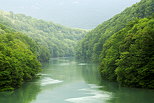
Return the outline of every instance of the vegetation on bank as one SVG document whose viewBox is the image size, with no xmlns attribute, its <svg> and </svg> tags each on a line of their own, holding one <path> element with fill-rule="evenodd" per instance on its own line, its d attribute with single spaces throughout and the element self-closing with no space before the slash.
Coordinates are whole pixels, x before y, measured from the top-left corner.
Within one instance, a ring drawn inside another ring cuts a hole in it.
<svg viewBox="0 0 154 103">
<path fill-rule="evenodd" d="M 21 33 L 17 32 L 12 29 L 8 28 L 5 26 L 4 25 L 0 25 L 0 91 L 13 90 L 16 88 L 20 87 L 23 83 L 24 81 L 31 80 L 37 73 L 41 71 L 40 66 L 41 68 L 41 65 L 37 58 L 37 48 L 38 50 L 36 43 L 30 38 Z"/>
<path fill-rule="evenodd" d="M 82 39 L 87 31 L 86 30 L 70 28 L 59 25 L 54 23 L 36 19 L 22 14 L 15 14 L 12 12 L 5 12 L 1 10 L 0 13 L 0 91 L 14 90 L 16 88 L 20 87 L 23 83 L 24 81 L 31 80 L 41 69 L 41 63 L 46 62 L 52 57 L 74 56 L 75 52 L 75 49 L 77 41 Z"/>
<path fill-rule="evenodd" d="M 124 86 L 135 87 L 150 88 L 154 88 L 154 76 L 153 78 L 154 72 L 154 18 L 146 18 L 142 19 L 136 19 L 135 21 L 131 22 L 124 28 L 118 32 L 114 34 L 105 42 L 103 51 L 102 52 L 101 56 L 102 58 L 100 66 L 100 70 L 103 77 L 109 80 L 117 80 L 120 84 Z"/>
<path fill-rule="evenodd" d="M 48 61 L 50 57 L 59 57 L 70 56 L 74 56 L 75 54 L 75 48 L 73 47 L 76 47 L 77 41 L 81 40 L 87 32 L 86 30 L 79 29 L 73 28 L 69 28 L 61 25 L 55 24 L 51 22 L 48 22 L 41 20 L 36 19 L 29 16 L 26 16 L 22 14 L 15 14 L 12 12 L 7 12 L 0 10 L 0 23 L 7 26 L 8 27 L 10 27 L 17 31 L 21 32 L 30 37 L 37 43 L 39 47 L 37 52 L 38 52 L 39 61 L 44 62 Z"/>
<path fill-rule="evenodd" d="M 76 57 L 87 60 L 92 60 L 100 63 L 99 69 L 103 78 L 111 81 L 115 81 L 119 82 L 123 86 L 135 87 L 148 88 L 154 88 L 154 44 L 154 18 L 153 14 L 154 10 L 154 4 L 153 0 L 140 0 L 142 1 L 125 10 L 122 13 L 115 16 L 109 20 L 100 25 L 86 35 L 87 31 L 79 29 L 75 29 L 62 26 L 51 22 L 47 22 L 23 15 L 24 14 L 16 14 L 9 12 L 0 11 L 0 76 L 0 91 L 13 90 L 21 86 L 24 81 L 31 80 L 41 69 L 41 62 L 47 62 L 50 57 L 75 56 L 75 46 L 76 48 Z M 78 46 L 76 45 L 79 40 Z M 85 36 L 84 40 L 82 38 Z"/>
<path fill-rule="evenodd" d="M 153 0 L 140 0 L 142 1 L 138 3 L 133 5 L 133 6 L 128 8 L 121 13 L 115 16 L 109 20 L 100 25 L 86 35 L 85 38 L 80 41 L 78 45 L 77 52 L 77 58 L 88 60 L 90 60 L 101 63 L 99 68 L 103 78 L 112 81 L 118 81 L 121 85 L 126 86 L 133 87 L 150 88 L 154 88 L 154 77 L 153 79 L 154 71 L 154 57 L 153 59 L 154 53 L 154 49 L 153 51 L 154 45 L 153 46 L 154 42 L 154 20 L 153 16 L 154 10 L 154 4 Z"/>
</svg>

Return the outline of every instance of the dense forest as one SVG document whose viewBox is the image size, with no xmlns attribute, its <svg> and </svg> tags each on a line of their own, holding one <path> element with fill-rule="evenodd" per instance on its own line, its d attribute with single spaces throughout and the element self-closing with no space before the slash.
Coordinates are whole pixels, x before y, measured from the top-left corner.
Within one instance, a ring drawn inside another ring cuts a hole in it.
<svg viewBox="0 0 154 103">
<path fill-rule="evenodd" d="M 35 41 L 34 41 L 30 38 L 26 36 L 21 33 L 17 32 L 12 29 L 5 27 L 7 26 L 1 25 L 0 26 L 0 91 L 10 90 L 14 90 L 13 89 L 21 86 L 24 81 L 31 80 L 41 69 L 40 70 L 41 65 L 37 58 L 37 49 L 38 49 Z"/>
<path fill-rule="evenodd" d="M 16 88 L 21 86 L 22 85 L 24 81 L 30 80 L 34 77 L 35 77 L 37 73 L 41 71 L 41 63 L 46 62 L 52 57 L 57 57 L 74 56 L 75 54 L 75 48 L 78 40 L 81 40 L 84 36 L 87 31 L 85 30 L 70 28 L 55 24 L 51 22 L 47 22 L 42 20 L 38 20 L 34 18 L 20 14 L 15 14 L 12 12 L 8 12 L 0 11 L 0 91 L 10 90 L 14 90 Z"/>
<path fill-rule="evenodd" d="M 53 22 L 48 22 L 41 20 L 36 19 L 29 16 L 26 16 L 22 14 L 15 14 L 12 12 L 5 12 L 1 10 L 0 13 L 0 23 L 12 28 L 23 33 L 32 38 L 34 39 L 39 46 L 39 51 L 38 49 L 39 56 L 39 60 L 43 62 L 46 61 L 48 61 L 50 57 L 60 57 L 69 56 L 73 56 L 75 55 L 75 51 L 74 48 L 78 40 L 80 40 L 83 38 L 87 31 L 86 30 L 70 28 L 57 24 L 51 23 Z"/>
<path fill-rule="evenodd" d="M 154 48 L 154 39 L 154 15 L 153 17 L 154 9 L 154 4 L 153 0 L 140 0 L 142 1 L 138 3 L 133 5 L 133 6 L 126 9 L 121 13 L 115 16 L 109 20 L 101 24 L 93 30 L 88 33 L 83 40 L 81 40 L 78 44 L 77 53 L 77 58 L 88 60 L 90 60 L 101 63 L 99 69 L 103 78 L 112 81 L 118 81 L 121 85 L 126 86 L 133 87 L 150 88 L 154 88 L 154 76 L 153 78 L 154 72 Z"/>
<path fill-rule="evenodd" d="M 117 80 L 122 85 L 130 86 L 131 87 L 136 86 L 134 87 L 154 88 L 154 76 L 153 78 L 154 72 L 154 67 L 153 63 L 154 59 L 154 32 L 154 18 L 146 18 L 137 20 L 131 22 L 124 28 L 118 32 L 114 34 L 105 42 L 104 47 L 104 48 L 101 55 L 102 59 L 101 63 L 100 68 L 103 78 L 105 78 L 109 80 Z"/>
<path fill-rule="evenodd" d="M 154 88 L 154 27 L 154 4 L 153 0 L 140 0 L 142 1 L 124 10 L 123 12 L 104 22 L 94 29 L 90 31 L 82 29 L 75 28 L 71 28 L 37 19 L 21 14 L 15 14 L 12 12 L 7 12 L 0 10 L 0 91 L 10 91 L 21 86 L 25 81 L 32 80 L 41 70 L 41 64 L 48 61 L 52 57 L 68 57 L 75 56 L 79 59 L 96 62 L 100 64 L 99 68 L 102 78 L 111 81 L 116 81 L 123 86 L 145 88 Z"/>
</svg>

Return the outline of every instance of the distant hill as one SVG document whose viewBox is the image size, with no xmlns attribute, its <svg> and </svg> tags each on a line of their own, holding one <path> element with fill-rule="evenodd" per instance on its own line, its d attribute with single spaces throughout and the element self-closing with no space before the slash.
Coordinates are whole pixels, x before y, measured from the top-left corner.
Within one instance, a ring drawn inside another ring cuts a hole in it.
<svg viewBox="0 0 154 103">
<path fill-rule="evenodd" d="M 82 39 L 87 32 L 86 30 L 78 29 L 71 28 L 52 23 L 53 22 L 48 22 L 41 20 L 36 19 L 29 16 L 26 16 L 22 14 L 15 14 L 12 12 L 6 12 L 1 10 L 0 13 L 0 91 L 11 91 L 21 86 L 25 81 L 33 79 L 33 78 L 37 76 L 35 75 L 41 71 L 41 63 L 39 62 L 45 62 L 49 60 L 49 58 L 54 57 L 63 57 L 74 56 L 75 52 L 75 48 L 78 41 Z"/>
<path fill-rule="evenodd" d="M 72 27 L 74 27 L 88 29 L 94 28 L 99 24 L 116 14 L 120 12 L 125 8 L 128 7 L 133 4 L 140 1 L 141 0 L 1 0 L 0 7 L 0 9 L 8 11 L 12 11 L 15 13 L 21 13 L 45 20 L 53 21 L 57 23 Z"/>
<path fill-rule="evenodd" d="M 74 46 L 75 48 L 76 44 L 77 41 L 82 39 L 87 31 L 86 30 L 78 29 L 71 28 L 56 24 L 52 23 L 53 22 L 48 22 L 41 20 L 36 19 L 29 16 L 26 16 L 22 14 L 15 14 L 12 12 L 6 12 L 1 10 L 0 13 L 0 23 L 7 26 L 12 28 L 17 31 L 24 33 L 30 37 L 32 37 L 39 45 L 40 46 L 38 51 L 39 57 L 41 61 L 46 61 L 51 57 L 58 57 L 69 56 L 73 56 L 75 53 Z"/>
</svg>

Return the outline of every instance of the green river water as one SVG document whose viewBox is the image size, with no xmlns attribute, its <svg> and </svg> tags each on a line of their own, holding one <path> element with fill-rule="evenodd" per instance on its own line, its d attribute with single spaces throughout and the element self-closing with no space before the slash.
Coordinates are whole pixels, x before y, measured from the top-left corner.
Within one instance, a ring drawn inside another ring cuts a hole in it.
<svg viewBox="0 0 154 103">
<path fill-rule="evenodd" d="M 30 82 L 25 83 L 22 87 L 18 89 L 13 93 L 12 94 L 7 92 L 0 93 L 0 103 L 154 103 L 154 90 L 132 88 L 120 87 L 117 83 L 109 82 L 101 80 L 100 76 L 97 70 L 97 64 L 81 62 L 76 60 L 72 58 L 54 58 L 50 60 L 50 62 L 45 65 L 42 72 L 40 73 L 41 77 Z"/>
</svg>

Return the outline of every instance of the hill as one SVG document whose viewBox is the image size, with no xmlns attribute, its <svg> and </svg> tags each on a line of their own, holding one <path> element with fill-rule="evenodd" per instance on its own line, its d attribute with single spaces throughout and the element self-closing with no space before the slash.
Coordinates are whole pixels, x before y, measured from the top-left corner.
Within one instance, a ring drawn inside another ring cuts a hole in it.
<svg viewBox="0 0 154 103">
<path fill-rule="evenodd" d="M 85 30 L 70 28 L 49 22 L 48 22 L 41 20 L 36 19 L 22 14 L 15 14 L 12 12 L 8 12 L 0 11 L 0 91 L 6 91 L 13 90 L 16 88 L 20 87 L 25 81 L 33 79 L 36 75 L 38 73 L 41 71 L 41 63 L 49 60 L 49 58 L 53 57 L 74 56 L 75 52 L 75 48 L 78 40 L 81 40 L 84 36 L 87 31 Z"/>
<path fill-rule="evenodd" d="M 153 38 L 154 40 L 154 19 L 153 15 L 154 11 L 154 4 L 153 0 L 140 0 L 142 1 L 138 3 L 133 5 L 133 6 L 126 9 L 121 13 L 115 16 L 109 20 L 100 25 L 86 35 L 84 39 L 80 41 L 79 45 L 77 49 L 77 57 L 81 59 L 90 60 L 101 63 L 99 69 L 101 74 L 103 78 L 112 81 L 118 81 L 121 85 L 126 86 L 133 87 L 150 88 L 154 88 L 154 79 L 152 75 L 154 75 L 154 69 L 153 64 L 154 66 L 153 60 L 154 54 L 153 50 L 154 46 Z"/>
<path fill-rule="evenodd" d="M 154 4 L 153 0 L 140 0 L 142 1 L 130 7 L 125 9 L 124 11 L 119 14 L 116 15 L 112 18 L 106 21 L 99 25 L 94 29 L 88 33 L 85 37 L 78 45 L 80 45 L 78 49 L 77 50 L 77 57 L 80 58 L 87 59 L 85 60 L 99 61 L 101 52 L 104 47 L 102 46 L 109 37 L 123 28 L 131 21 L 136 19 L 137 18 L 142 18 L 151 16 L 154 12 Z"/>
<path fill-rule="evenodd" d="M 85 30 L 71 28 L 56 24 L 52 23 L 53 22 L 48 22 L 41 20 L 36 19 L 29 16 L 26 16 L 22 14 L 15 14 L 12 12 L 5 12 L 1 10 L 0 13 L 0 23 L 7 26 L 8 27 L 10 27 L 17 31 L 24 33 L 28 36 L 32 38 L 39 44 L 39 51 L 38 49 L 39 60 L 43 62 L 44 61 L 48 61 L 50 57 L 59 57 L 68 56 L 72 56 L 76 53 L 75 52 L 74 48 L 78 40 L 82 39 L 87 31 Z"/>
</svg>

